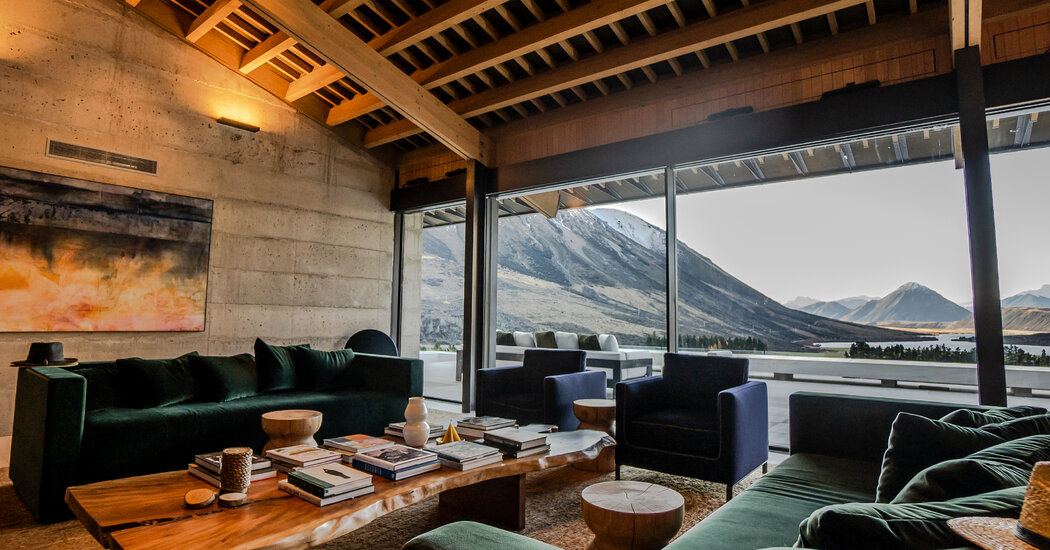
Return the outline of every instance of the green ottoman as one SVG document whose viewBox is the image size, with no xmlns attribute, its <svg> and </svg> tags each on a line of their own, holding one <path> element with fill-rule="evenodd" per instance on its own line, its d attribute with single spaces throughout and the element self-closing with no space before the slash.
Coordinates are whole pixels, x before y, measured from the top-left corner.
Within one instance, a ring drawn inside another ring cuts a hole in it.
<svg viewBox="0 0 1050 550">
<path fill-rule="evenodd" d="M 558 550 L 557 547 L 514 533 L 479 523 L 467 521 L 460 521 L 443 526 L 413 538 L 403 546 L 401 550 L 456 550 L 468 548 L 475 550 Z"/>
</svg>

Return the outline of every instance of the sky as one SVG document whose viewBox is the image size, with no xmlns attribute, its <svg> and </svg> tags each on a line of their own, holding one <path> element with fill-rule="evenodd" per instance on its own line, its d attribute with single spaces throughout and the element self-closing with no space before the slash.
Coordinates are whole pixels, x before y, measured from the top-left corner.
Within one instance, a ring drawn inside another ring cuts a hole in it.
<svg viewBox="0 0 1050 550">
<path fill-rule="evenodd" d="M 906 282 L 918 282 L 954 301 L 967 305 L 972 302 L 963 174 L 949 161 L 679 196 L 678 210 L 678 239 L 744 282 L 782 303 L 801 295 L 827 301 L 857 295 L 884 296 Z M 1006 297 L 1050 283 L 1050 149 L 1033 149 L 992 156 L 993 197 L 996 217 L 1001 296 Z M 663 200 L 648 200 L 614 206 L 665 229 Z"/>
</svg>

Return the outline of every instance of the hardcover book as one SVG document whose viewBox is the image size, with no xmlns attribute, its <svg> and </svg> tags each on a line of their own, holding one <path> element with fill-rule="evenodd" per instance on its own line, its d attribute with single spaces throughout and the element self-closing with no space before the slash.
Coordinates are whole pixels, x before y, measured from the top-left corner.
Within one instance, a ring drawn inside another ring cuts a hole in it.
<svg viewBox="0 0 1050 550">
<path fill-rule="evenodd" d="M 323 441 L 325 446 L 351 453 L 355 453 L 364 450 L 386 447 L 395 444 L 390 440 L 359 434 L 355 435 L 336 438 L 326 439 Z"/>
<path fill-rule="evenodd" d="M 378 466 L 382 468 L 395 471 L 428 462 L 433 462 L 437 460 L 437 455 L 433 452 L 395 444 L 388 447 L 363 451 L 354 455 L 354 461 L 360 461 Z"/>
<path fill-rule="evenodd" d="M 217 473 L 220 471 L 220 462 L 221 452 L 215 452 L 195 455 L 195 463 L 202 467 Z M 254 471 L 269 468 L 272 466 L 270 459 L 253 454 L 252 459 L 252 470 Z"/>
<path fill-rule="evenodd" d="M 295 466 L 308 466 L 331 462 L 336 462 L 340 460 L 341 453 L 334 451 L 315 447 L 307 445 L 297 445 L 267 451 L 265 455 L 276 461 Z"/>
<path fill-rule="evenodd" d="M 355 458 L 352 463 L 355 468 L 395 481 L 410 478 L 421 474 L 440 469 L 441 465 L 437 458 L 432 462 L 425 463 L 413 466 L 396 471 L 387 469 L 368 463 L 360 461 Z"/>
<path fill-rule="evenodd" d="M 485 440 L 508 446 L 515 446 L 520 449 L 525 449 L 546 444 L 546 434 L 541 434 L 534 432 L 521 430 L 517 428 L 504 428 L 487 432 L 484 436 Z"/>
<path fill-rule="evenodd" d="M 491 464 L 500 463 L 503 459 L 503 455 L 498 452 L 495 454 L 490 456 L 463 462 L 461 462 L 439 458 L 441 465 L 456 470 L 465 471 L 477 468 Z"/>
<path fill-rule="evenodd" d="M 331 463 L 297 470 L 288 474 L 288 480 L 295 485 L 323 498 L 358 489 L 372 484 L 372 475 L 352 468 L 339 463 Z"/>
<path fill-rule="evenodd" d="M 473 417 L 462 419 L 457 421 L 457 429 L 464 427 L 481 430 L 491 430 L 515 425 L 515 420 L 491 416 L 481 416 L 479 417 Z"/>
<path fill-rule="evenodd" d="M 499 450 L 493 447 L 480 444 L 468 441 L 457 441 L 434 447 L 433 450 L 440 458 L 458 462 L 464 462 L 478 459 L 498 454 Z"/>
<path fill-rule="evenodd" d="M 323 506 L 351 499 L 357 497 L 369 494 L 374 493 L 375 489 L 374 485 L 370 485 L 356 490 L 326 498 L 319 497 L 294 485 L 287 480 L 282 480 L 277 483 L 279 489 L 317 506 Z"/>
<path fill-rule="evenodd" d="M 218 473 L 215 473 L 197 464 L 189 464 L 187 470 L 189 474 L 217 487 L 221 487 L 221 481 Z M 276 477 L 277 473 L 277 468 L 267 468 L 253 471 L 250 480 L 255 481 Z"/>
</svg>

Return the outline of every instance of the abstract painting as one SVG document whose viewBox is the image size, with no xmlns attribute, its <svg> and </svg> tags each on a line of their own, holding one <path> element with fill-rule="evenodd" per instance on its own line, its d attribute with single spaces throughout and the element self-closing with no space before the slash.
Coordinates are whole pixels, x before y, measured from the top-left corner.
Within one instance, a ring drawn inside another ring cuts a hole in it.
<svg viewBox="0 0 1050 550">
<path fill-rule="evenodd" d="M 204 331 L 213 201 L 0 167 L 0 332 L 109 331 Z"/>
</svg>

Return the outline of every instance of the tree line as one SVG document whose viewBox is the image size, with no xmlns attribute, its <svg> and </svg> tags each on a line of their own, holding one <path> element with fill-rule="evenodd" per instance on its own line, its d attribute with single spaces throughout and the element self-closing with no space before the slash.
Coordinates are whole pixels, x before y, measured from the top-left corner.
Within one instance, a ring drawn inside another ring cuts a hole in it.
<svg viewBox="0 0 1050 550">
<path fill-rule="evenodd" d="M 754 351 L 767 351 L 767 344 L 760 339 L 752 337 L 730 337 L 715 335 L 689 335 L 681 334 L 679 338 L 679 347 L 683 348 L 698 349 L 729 350 Z M 646 335 L 645 345 L 653 347 L 667 347 L 667 336 L 654 332 Z"/>
<path fill-rule="evenodd" d="M 872 346 L 864 342 L 855 342 L 845 354 L 845 358 L 949 362 L 964 363 L 977 363 L 976 350 L 965 350 L 958 348 L 950 348 L 945 344 L 916 348 L 907 348 L 903 345 L 879 346 Z M 1004 346 L 1005 364 L 1020 366 L 1037 366 L 1050 367 L 1050 359 L 1045 350 L 1039 355 L 1029 353 L 1017 346 Z"/>
</svg>

